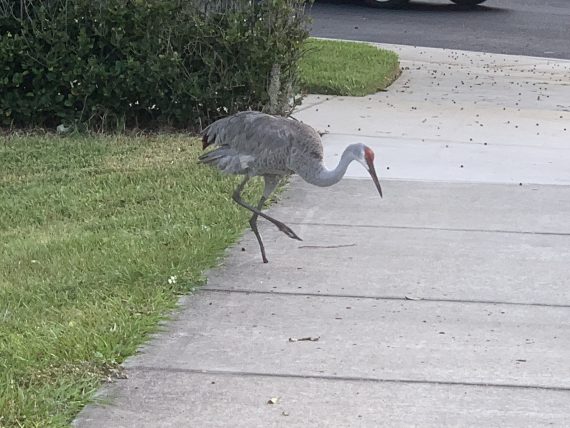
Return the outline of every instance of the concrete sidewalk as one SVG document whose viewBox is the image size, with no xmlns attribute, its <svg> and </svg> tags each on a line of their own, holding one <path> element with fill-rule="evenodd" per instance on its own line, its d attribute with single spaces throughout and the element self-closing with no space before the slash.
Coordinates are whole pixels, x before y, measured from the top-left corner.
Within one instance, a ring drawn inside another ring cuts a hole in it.
<svg viewBox="0 0 570 428">
<path fill-rule="evenodd" d="M 347 143 L 359 141 L 378 149 L 377 159 L 383 168 L 382 177 L 397 179 L 511 183 L 570 184 L 570 61 L 500 55 L 392 45 L 379 45 L 400 54 L 403 74 L 388 91 L 360 98 L 309 95 L 295 116 L 327 134 L 325 138 L 327 161 L 333 166 Z M 366 172 L 357 165 L 352 165 L 348 172 L 350 177 L 366 177 Z"/>
<path fill-rule="evenodd" d="M 270 263 L 262 265 L 254 236 L 248 231 L 240 243 L 230 250 L 221 267 L 209 273 L 208 286 L 182 300 L 182 308 L 163 332 L 125 364 L 129 378 L 105 387 L 100 396 L 107 404 L 88 406 L 74 423 L 79 427 L 113 427 L 424 426 L 570 426 L 570 156 L 570 83 L 570 62 L 392 46 L 401 53 L 404 74 L 388 92 L 361 99 L 311 96 L 295 116 L 328 133 L 323 137 L 328 164 L 334 165 L 346 143 L 362 141 L 374 148 L 386 198 L 381 200 L 359 166 L 349 169 L 350 178 L 329 189 L 315 188 L 296 178 L 272 213 L 290 225 L 305 241 L 292 241 L 264 222 L 262 229 Z M 319 340 L 294 341 L 308 337 Z"/>
</svg>

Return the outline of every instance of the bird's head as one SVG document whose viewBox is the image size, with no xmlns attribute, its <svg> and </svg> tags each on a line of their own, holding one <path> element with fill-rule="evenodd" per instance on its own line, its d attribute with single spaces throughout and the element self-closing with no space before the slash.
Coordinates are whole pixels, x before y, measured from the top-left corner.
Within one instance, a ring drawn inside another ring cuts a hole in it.
<svg viewBox="0 0 570 428">
<path fill-rule="evenodd" d="M 367 170 L 371 176 L 375 185 L 378 190 L 381 197 L 382 197 L 382 190 L 375 170 L 374 163 L 374 158 L 375 156 L 373 150 L 369 147 L 363 144 L 355 144 L 351 146 L 353 155 L 355 160 L 362 164 Z"/>
</svg>

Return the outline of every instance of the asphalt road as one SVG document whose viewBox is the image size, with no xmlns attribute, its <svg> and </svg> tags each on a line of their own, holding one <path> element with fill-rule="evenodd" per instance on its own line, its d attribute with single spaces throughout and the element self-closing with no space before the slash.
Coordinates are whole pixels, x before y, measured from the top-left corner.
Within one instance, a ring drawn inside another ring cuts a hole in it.
<svg viewBox="0 0 570 428">
<path fill-rule="evenodd" d="M 313 21 L 312 32 L 313 36 L 419 46 L 449 48 L 476 51 L 570 59 L 570 0 L 491 0 L 471 10 L 462 9 L 449 1 L 435 0 L 428 2 L 412 2 L 403 10 L 381 10 L 365 6 L 362 0 L 316 0 L 312 10 Z"/>
</svg>

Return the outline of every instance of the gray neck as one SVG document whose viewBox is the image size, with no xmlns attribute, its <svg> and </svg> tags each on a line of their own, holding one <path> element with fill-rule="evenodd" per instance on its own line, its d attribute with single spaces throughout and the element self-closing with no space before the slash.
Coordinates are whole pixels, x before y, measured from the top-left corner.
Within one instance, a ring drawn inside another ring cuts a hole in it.
<svg viewBox="0 0 570 428">
<path fill-rule="evenodd" d="M 314 170 L 310 176 L 303 176 L 303 179 L 311 184 L 321 187 L 327 187 L 338 183 L 344 176 L 349 165 L 355 158 L 351 145 L 344 150 L 339 163 L 335 169 L 329 171 L 322 163 L 318 169 Z"/>
</svg>

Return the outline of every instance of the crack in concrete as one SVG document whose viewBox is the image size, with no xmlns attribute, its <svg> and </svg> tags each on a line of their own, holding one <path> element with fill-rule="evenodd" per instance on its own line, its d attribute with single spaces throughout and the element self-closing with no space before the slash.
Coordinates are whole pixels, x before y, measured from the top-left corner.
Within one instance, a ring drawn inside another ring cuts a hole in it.
<svg viewBox="0 0 570 428">
<path fill-rule="evenodd" d="M 153 367 L 138 365 L 128 367 L 129 371 L 150 371 L 179 373 L 230 376 L 247 377 L 268 377 L 273 378 L 306 379 L 332 381 L 364 382 L 377 383 L 418 384 L 430 385 L 497 388 L 541 390 L 549 391 L 570 392 L 570 387 L 541 385 L 476 382 L 447 381 L 412 379 L 399 379 L 352 376 L 318 375 L 308 375 L 289 373 L 279 373 L 257 372 L 213 369 L 215 370 L 205 369 L 171 368 Z"/>
<path fill-rule="evenodd" d="M 566 308 L 570 309 L 570 304 L 560 304 L 533 302 L 512 302 L 485 300 L 455 299 L 429 298 L 418 297 L 394 296 L 353 295 L 349 294 L 321 293 L 315 293 L 288 291 L 269 291 L 249 289 L 229 289 L 205 286 L 196 292 L 232 293 L 286 296 L 315 297 L 356 299 L 369 300 L 380 300 L 403 301 L 417 303 L 425 302 L 434 303 L 459 303 L 470 304 L 493 305 L 520 306 L 542 307 L 553 308 Z"/>
<path fill-rule="evenodd" d="M 328 223 L 306 222 L 298 222 L 290 221 L 289 224 L 312 226 L 337 227 L 356 228 L 367 228 L 390 229 L 417 230 L 442 231 L 457 232 L 484 233 L 511 234 L 531 235 L 550 236 L 557 236 L 566 237 L 570 236 L 570 232 L 551 232 L 529 231 L 519 231 L 495 229 L 479 229 L 457 228 L 436 227 L 424 226 L 408 226 L 386 225 L 362 225 L 350 224 Z"/>
</svg>

